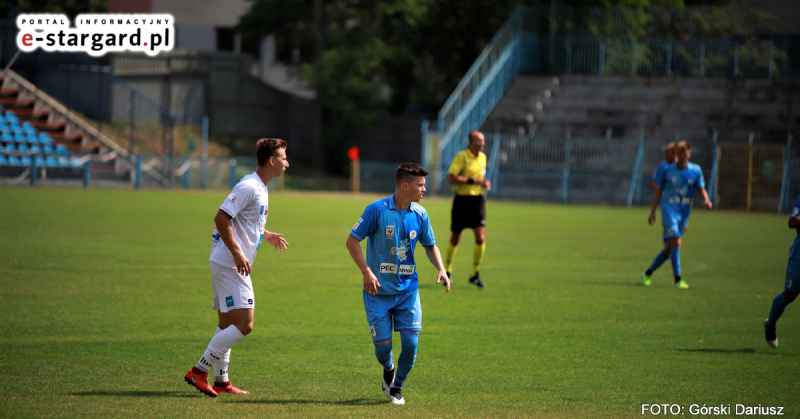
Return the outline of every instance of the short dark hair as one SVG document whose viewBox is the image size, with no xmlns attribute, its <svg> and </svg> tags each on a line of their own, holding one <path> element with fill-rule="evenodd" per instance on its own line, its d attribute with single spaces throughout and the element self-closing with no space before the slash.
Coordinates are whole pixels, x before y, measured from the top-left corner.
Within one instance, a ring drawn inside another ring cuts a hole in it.
<svg viewBox="0 0 800 419">
<path fill-rule="evenodd" d="M 285 149 L 287 145 L 286 141 L 276 138 L 263 138 L 258 141 L 257 146 L 257 157 L 258 165 L 262 166 L 266 164 L 270 157 L 274 157 L 277 150 L 281 148 Z"/>
<path fill-rule="evenodd" d="M 424 168 L 418 164 L 414 163 L 404 163 L 399 166 L 396 172 L 395 180 L 397 187 L 404 182 L 408 182 L 412 179 L 419 176 L 427 176 L 428 172 Z"/>
<path fill-rule="evenodd" d="M 676 147 L 677 152 L 679 153 L 683 150 L 691 150 L 691 146 L 689 142 L 685 140 L 678 142 Z"/>
</svg>

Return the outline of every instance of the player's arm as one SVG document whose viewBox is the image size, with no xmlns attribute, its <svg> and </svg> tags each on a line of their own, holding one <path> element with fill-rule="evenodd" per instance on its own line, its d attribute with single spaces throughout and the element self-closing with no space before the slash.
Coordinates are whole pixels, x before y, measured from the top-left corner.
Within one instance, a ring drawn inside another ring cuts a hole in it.
<svg viewBox="0 0 800 419">
<path fill-rule="evenodd" d="M 663 194 L 663 190 L 657 185 L 653 200 L 650 214 L 648 218 L 648 223 L 652 226 L 656 219 L 656 209 Z"/>
<path fill-rule="evenodd" d="M 284 251 L 282 250 L 287 250 L 289 243 L 283 238 L 283 234 L 271 232 L 265 229 L 264 232 L 264 239 L 269 243 L 277 250 Z"/>
<path fill-rule="evenodd" d="M 796 217 L 790 218 L 788 222 L 788 227 L 792 229 L 800 228 L 800 216 L 798 216 Z"/>
<path fill-rule="evenodd" d="M 231 253 L 237 270 L 241 275 L 246 276 L 250 274 L 251 270 L 250 263 L 244 254 L 235 238 L 234 232 L 231 221 L 232 217 L 220 208 L 214 219 L 214 221 L 221 238 L 228 249 Z"/>
<path fill-rule="evenodd" d="M 487 180 L 483 178 L 472 179 L 464 176 L 457 175 L 451 174 L 448 175 L 448 182 L 455 185 L 468 184 L 476 184 L 481 186 L 487 189 L 487 191 L 491 189 L 491 183 Z"/>
<path fill-rule="evenodd" d="M 353 236 L 349 235 L 346 242 L 346 246 L 349 252 L 351 257 L 362 273 L 363 279 L 363 287 L 366 292 L 372 295 L 377 295 L 377 287 L 381 287 L 376 277 L 367 264 L 362 252 L 359 240 Z"/>
<path fill-rule="evenodd" d="M 703 205 L 708 209 L 712 209 L 712 204 L 710 200 L 707 192 L 705 188 L 699 188 L 700 193 L 703 198 Z"/>
<path fill-rule="evenodd" d="M 430 261 L 438 271 L 437 277 L 436 284 L 440 284 L 440 281 L 445 281 L 446 287 L 446 292 L 450 292 L 450 281 L 446 273 L 439 249 L 436 245 L 434 245 L 429 247 L 425 247 L 426 255 Z"/>
</svg>

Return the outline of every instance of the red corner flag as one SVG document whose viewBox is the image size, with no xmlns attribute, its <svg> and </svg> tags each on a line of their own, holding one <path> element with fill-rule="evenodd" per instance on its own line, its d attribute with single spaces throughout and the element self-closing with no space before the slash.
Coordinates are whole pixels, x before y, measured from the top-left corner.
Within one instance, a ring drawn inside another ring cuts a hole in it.
<svg viewBox="0 0 800 419">
<path fill-rule="evenodd" d="M 347 154 L 349 159 L 355 161 L 355 160 L 359 160 L 359 150 L 357 146 L 353 146 L 348 150 Z"/>
</svg>

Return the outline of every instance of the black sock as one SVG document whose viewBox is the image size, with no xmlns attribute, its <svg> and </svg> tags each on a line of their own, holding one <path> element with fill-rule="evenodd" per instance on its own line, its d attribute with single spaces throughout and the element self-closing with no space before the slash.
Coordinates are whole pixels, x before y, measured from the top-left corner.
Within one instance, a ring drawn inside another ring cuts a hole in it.
<svg viewBox="0 0 800 419">
<path fill-rule="evenodd" d="M 675 278 L 675 283 L 677 283 L 681 280 L 681 276 L 680 275 L 676 275 Z"/>
<path fill-rule="evenodd" d="M 645 273 L 645 275 L 650 276 L 652 276 L 653 272 L 653 270 L 652 272 L 649 268 Z"/>
</svg>

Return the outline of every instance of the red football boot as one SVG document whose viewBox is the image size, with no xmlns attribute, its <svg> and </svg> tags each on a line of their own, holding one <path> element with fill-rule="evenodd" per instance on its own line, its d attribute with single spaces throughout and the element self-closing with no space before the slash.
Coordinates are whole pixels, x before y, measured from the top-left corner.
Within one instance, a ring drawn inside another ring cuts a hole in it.
<svg viewBox="0 0 800 419">
<path fill-rule="evenodd" d="M 250 394 L 249 391 L 239 389 L 235 387 L 228 381 L 224 383 L 219 383 L 215 382 L 213 388 L 214 391 L 219 394 L 223 393 L 242 394 Z"/>
<path fill-rule="evenodd" d="M 204 373 L 200 370 L 194 367 L 188 371 L 184 378 L 187 383 L 195 387 L 202 393 L 210 397 L 217 397 L 218 393 L 213 389 L 209 383 L 208 378 L 208 373 Z"/>
</svg>

